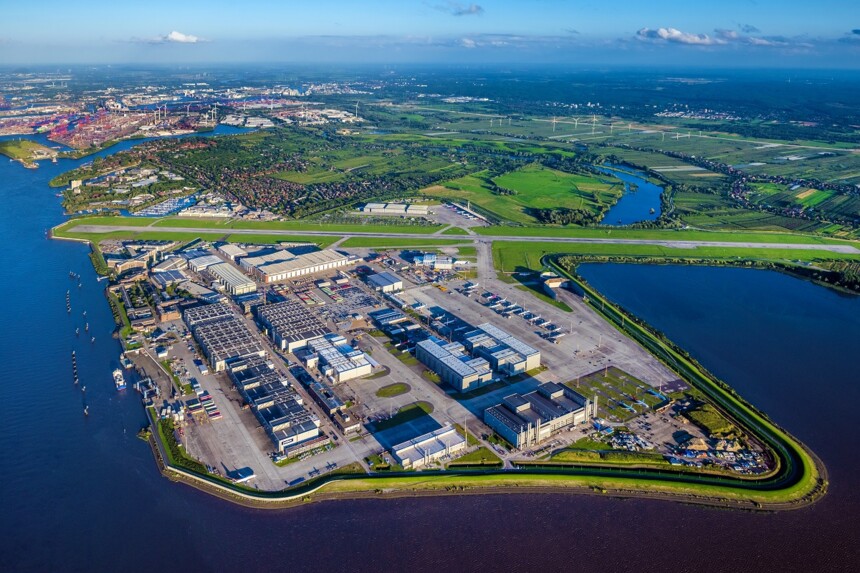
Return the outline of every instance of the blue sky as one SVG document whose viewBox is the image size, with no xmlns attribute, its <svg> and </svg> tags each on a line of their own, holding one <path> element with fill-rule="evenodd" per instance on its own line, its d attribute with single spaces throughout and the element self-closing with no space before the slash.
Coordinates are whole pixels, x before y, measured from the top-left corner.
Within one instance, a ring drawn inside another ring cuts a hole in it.
<svg viewBox="0 0 860 573">
<path fill-rule="evenodd" d="M 756 65 L 860 68 L 860 2 L 848 0 L 785 1 L 767 0 L 684 1 L 666 0 L 480 0 L 476 2 L 445 0 L 297 0 L 263 1 L 184 0 L 139 2 L 92 0 L 45 0 L 38 2 L 12 2 L 0 9 L 0 64 L 83 63 L 352 62 L 535 63 L 738 66 Z"/>
</svg>

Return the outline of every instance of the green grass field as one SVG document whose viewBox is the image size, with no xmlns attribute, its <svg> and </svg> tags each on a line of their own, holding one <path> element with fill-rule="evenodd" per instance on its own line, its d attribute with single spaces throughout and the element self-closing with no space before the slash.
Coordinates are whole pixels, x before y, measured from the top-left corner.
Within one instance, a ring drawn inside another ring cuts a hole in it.
<svg viewBox="0 0 860 573">
<path fill-rule="evenodd" d="M 406 225 L 394 224 L 388 225 L 374 224 L 326 223 L 303 221 L 244 221 L 213 219 L 191 219 L 180 217 L 172 217 L 157 219 L 151 218 L 111 216 L 107 217 L 83 217 L 71 219 L 64 225 L 67 230 L 79 225 L 124 226 L 151 227 L 155 230 L 160 227 L 167 227 L 189 229 L 189 233 L 194 229 L 211 229 L 228 231 L 235 230 L 320 231 L 326 232 L 359 233 L 389 233 L 419 235 L 431 234 L 444 227 L 440 225 Z"/>
<path fill-rule="evenodd" d="M 248 234 L 236 233 L 227 235 L 225 240 L 234 243 L 263 244 L 276 244 L 284 242 L 293 243 L 303 243 L 314 244 L 321 248 L 325 248 L 341 239 L 341 237 L 331 236 L 297 236 L 258 234 Z"/>
<path fill-rule="evenodd" d="M 199 238 L 209 241 L 219 241 L 254 244 L 277 244 L 282 242 L 314 244 L 321 248 L 327 247 L 342 238 L 335 236 L 300 236 L 257 234 L 229 233 L 229 229 L 225 228 L 225 235 L 214 233 L 194 233 L 193 229 L 187 232 L 177 231 L 159 231 L 157 227 L 145 227 L 153 221 L 147 221 L 136 218 L 94 218 L 73 219 L 53 230 L 56 237 L 81 239 L 96 242 L 109 239 L 141 239 L 189 241 Z M 80 225 L 126 225 L 128 220 L 128 226 L 138 226 L 142 227 L 140 231 L 125 230 L 100 233 L 79 232 L 74 229 Z"/>
<path fill-rule="evenodd" d="M 370 233 L 430 234 L 441 229 L 442 225 L 403 225 L 393 224 L 389 225 L 375 224 L 328 223 L 304 221 L 241 221 L 201 220 L 176 217 L 170 217 L 156 221 L 155 227 L 210 228 L 220 228 L 242 230 L 277 230 L 314 231 Z M 110 224 L 123 225 L 126 218 L 110 218 L 119 221 Z"/>
<path fill-rule="evenodd" d="M 530 165 L 491 179 L 486 171 L 479 172 L 424 189 L 421 193 L 432 197 L 468 201 L 501 219 L 524 224 L 537 223 L 537 219 L 529 213 L 529 209 L 551 209 L 560 208 L 581 209 L 597 213 L 601 205 L 611 205 L 619 199 L 624 189 L 620 183 L 607 183 L 596 177 L 566 173 L 537 165 Z M 494 185 L 515 191 L 514 195 L 497 195 L 492 190 Z"/>
<path fill-rule="evenodd" d="M 477 466 L 484 467 L 502 467 L 502 461 L 495 453 L 484 445 L 476 450 L 466 454 L 454 460 L 448 464 L 448 468 L 467 467 L 473 467 Z"/>
<path fill-rule="evenodd" d="M 35 154 L 53 155 L 55 152 L 49 148 L 28 139 L 21 139 L 17 140 L 8 140 L 0 141 L 0 155 L 4 155 L 25 164 L 31 164 Z"/>
<path fill-rule="evenodd" d="M 680 229 L 635 229 L 617 228 L 617 229 L 530 227 L 492 226 L 488 227 L 478 227 L 473 230 L 478 234 L 483 236 L 536 237 L 606 238 L 629 239 L 650 239 L 676 241 L 703 241 L 807 244 L 852 244 L 860 246 L 860 241 L 847 242 L 839 239 L 810 235 L 797 234 L 784 232 L 728 231 L 715 230 L 711 231 Z"/>
<path fill-rule="evenodd" d="M 562 244 L 549 242 L 521 243 L 502 241 L 495 241 L 493 245 L 494 266 L 503 272 L 523 272 L 527 270 L 537 271 L 541 269 L 540 259 L 547 254 L 559 253 L 608 257 L 622 257 L 685 258 L 693 260 L 748 260 L 771 261 L 803 261 L 807 262 L 827 260 L 860 260 L 860 255 L 811 250 L 791 249 L 730 247 L 701 247 L 693 249 L 678 249 L 656 245 L 622 244 Z"/>
<path fill-rule="evenodd" d="M 398 382 L 383 387 L 376 391 L 376 396 L 386 398 L 398 396 L 409 392 L 412 388 L 407 384 Z"/>
<path fill-rule="evenodd" d="M 465 244 L 463 240 L 451 239 L 417 238 L 416 239 L 404 238 L 366 237 L 350 237 L 340 245 L 345 248 L 356 248 L 360 247 L 373 248 L 407 248 L 414 247 L 419 248 L 442 247 Z"/>
<path fill-rule="evenodd" d="M 567 173 L 537 165 L 530 165 L 521 169 L 497 177 L 493 180 L 498 186 L 516 191 L 515 198 L 525 206 L 536 208 L 552 208 L 563 207 L 583 209 L 593 211 L 601 204 L 613 204 L 621 195 L 624 187 L 619 183 L 609 183 L 594 176 Z"/>
</svg>

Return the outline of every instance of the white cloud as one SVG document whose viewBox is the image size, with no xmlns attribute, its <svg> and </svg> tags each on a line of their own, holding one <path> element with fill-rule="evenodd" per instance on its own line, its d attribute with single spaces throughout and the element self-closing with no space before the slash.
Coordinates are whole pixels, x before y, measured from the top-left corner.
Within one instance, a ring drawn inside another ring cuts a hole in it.
<svg viewBox="0 0 860 573">
<path fill-rule="evenodd" d="M 174 30 L 172 31 L 164 37 L 164 41 L 168 42 L 181 43 L 197 43 L 201 40 L 196 36 L 182 33 Z"/>
<path fill-rule="evenodd" d="M 733 30 L 725 29 L 716 29 L 715 32 L 719 37 L 725 40 L 736 40 L 741 37 L 739 33 Z"/>
<path fill-rule="evenodd" d="M 781 37 L 768 37 L 752 36 L 729 29 L 714 29 L 714 35 L 687 33 L 674 28 L 661 28 L 655 29 L 643 28 L 636 32 L 636 39 L 658 43 L 673 43 L 702 46 L 746 45 L 751 46 L 770 47 L 800 45 L 796 39 L 792 40 Z M 747 29 L 753 28 L 747 25 Z"/>
<path fill-rule="evenodd" d="M 133 38 L 129 41 L 136 43 L 159 44 L 175 43 L 180 44 L 194 44 L 207 41 L 197 36 L 183 33 L 174 30 L 166 34 L 148 38 Z"/>
<path fill-rule="evenodd" d="M 477 47 L 477 43 L 473 40 L 469 38 L 462 38 L 460 42 L 461 46 L 468 49 L 472 49 Z"/>
<path fill-rule="evenodd" d="M 705 34 L 696 34 L 683 32 L 674 28 L 661 28 L 656 29 L 642 28 L 636 34 L 639 39 L 661 42 L 659 41 L 692 45 L 712 45 L 725 43 L 725 40 L 718 38 L 713 38 Z"/>
</svg>

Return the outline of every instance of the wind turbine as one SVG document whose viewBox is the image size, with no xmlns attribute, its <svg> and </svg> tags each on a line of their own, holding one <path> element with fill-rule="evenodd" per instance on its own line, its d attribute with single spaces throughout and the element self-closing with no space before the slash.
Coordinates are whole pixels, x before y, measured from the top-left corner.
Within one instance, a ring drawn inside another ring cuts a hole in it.
<svg viewBox="0 0 860 573">
<path fill-rule="evenodd" d="M 554 116 L 552 120 L 552 129 L 553 133 L 555 132 L 556 128 L 557 118 Z"/>
<path fill-rule="evenodd" d="M 578 129 L 578 118 L 574 117 L 575 127 L 575 129 Z"/>
<path fill-rule="evenodd" d="M 593 115 L 592 122 L 592 135 L 594 135 L 596 126 L 596 115 Z"/>
</svg>

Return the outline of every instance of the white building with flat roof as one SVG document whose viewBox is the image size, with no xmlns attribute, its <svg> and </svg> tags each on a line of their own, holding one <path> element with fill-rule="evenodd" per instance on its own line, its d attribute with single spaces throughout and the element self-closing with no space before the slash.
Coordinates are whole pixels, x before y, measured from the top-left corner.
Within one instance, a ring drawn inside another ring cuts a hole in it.
<svg viewBox="0 0 860 573">
<path fill-rule="evenodd" d="M 404 469 L 418 469 L 445 457 L 452 458 L 467 447 L 466 438 L 459 434 L 454 427 L 449 424 L 443 427 L 394 446 L 391 450 L 392 455 Z"/>
<path fill-rule="evenodd" d="M 333 250 L 326 249 L 319 251 L 298 255 L 293 254 L 287 251 L 277 251 L 265 255 L 243 258 L 240 263 L 243 270 L 255 277 L 260 281 L 268 284 L 339 268 L 354 263 L 354 259 Z"/>
<path fill-rule="evenodd" d="M 237 245 L 229 243 L 227 243 L 218 247 L 218 251 L 225 255 L 227 257 L 234 262 L 243 257 L 246 257 L 248 254 L 245 250 Z"/>
<path fill-rule="evenodd" d="M 367 277 L 368 284 L 378 292 L 387 293 L 397 292 L 403 290 L 403 282 L 401 278 L 394 274 L 389 272 L 381 272 Z"/>
<path fill-rule="evenodd" d="M 206 271 L 213 276 L 222 287 L 231 295 L 241 295 L 256 292 L 257 288 L 256 283 L 230 264 L 221 262 L 217 264 L 209 266 Z"/>
<path fill-rule="evenodd" d="M 193 258 L 188 261 L 188 265 L 193 271 L 198 272 L 204 270 L 213 265 L 218 264 L 223 262 L 220 258 L 214 255 L 204 255 L 199 257 Z"/>
</svg>

